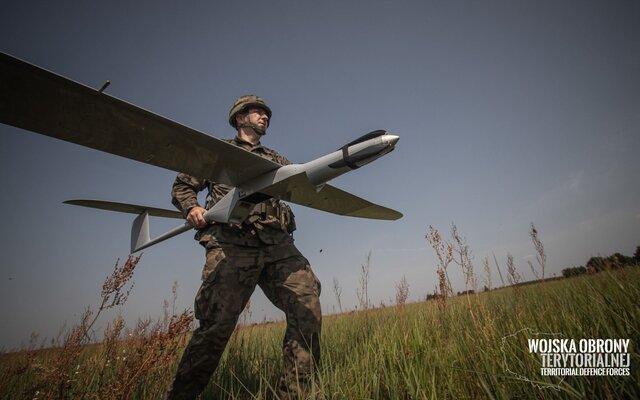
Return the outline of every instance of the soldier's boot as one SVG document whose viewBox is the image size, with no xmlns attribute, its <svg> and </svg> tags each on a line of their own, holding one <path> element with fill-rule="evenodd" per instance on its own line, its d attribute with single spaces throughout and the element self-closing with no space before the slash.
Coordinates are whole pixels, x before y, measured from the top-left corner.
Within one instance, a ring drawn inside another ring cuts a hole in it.
<svg viewBox="0 0 640 400">
<path fill-rule="evenodd" d="M 195 400 L 204 388 L 202 385 L 194 384 L 194 382 L 181 382 L 178 378 L 173 383 L 171 389 L 167 393 L 164 398 L 166 400 Z"/>
<path fill-rule="evenodd" d="M 318 338 L 315 336 L 316 343 L 302 344 L 296 340 L 292 339 L 286 340 L 283 348 L 285 363 L 285 371 L 280 380 L 277 388 L 280 399 L 296 399 L 300 398 L 309 399 L 313 399 L 320 398 L 317 396 L 318 388 L 314 371 L 316 365 L 313 358 L 319 358 L 319 343 L 317 343 Z M 316 352 L 318 356 L 313 356 Z"/>
<path fill-rule="evenodd" d="M 307 400 L 311 399 L 318 400 L 325 399 L 320 388 L 320 386 L 315 377 L 313 377 L 305 381 L 297 380 L 293 384 L 283 375 L 280 379 L 276 388 L 277 397 L 273 398 L 280 400 L 296 400 L 303 399 Z"/>
</svg>

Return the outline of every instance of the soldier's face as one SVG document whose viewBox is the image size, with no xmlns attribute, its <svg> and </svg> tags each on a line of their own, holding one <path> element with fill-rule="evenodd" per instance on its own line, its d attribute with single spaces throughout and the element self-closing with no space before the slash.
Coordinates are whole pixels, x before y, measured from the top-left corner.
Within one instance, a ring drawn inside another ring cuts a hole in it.
<svg viewBox="0 0 640 400">
<path fill-rule="evenodd" d="M 242 121 L 247 124 L 253 124 L 257 125 L 261 127 L 265 130 L 269 127 L 269 119 L 268 115 L 264 109 L 258 108 L 250 108 L 244 116 L 243 118 L 246 120 Z"/>
</svg>

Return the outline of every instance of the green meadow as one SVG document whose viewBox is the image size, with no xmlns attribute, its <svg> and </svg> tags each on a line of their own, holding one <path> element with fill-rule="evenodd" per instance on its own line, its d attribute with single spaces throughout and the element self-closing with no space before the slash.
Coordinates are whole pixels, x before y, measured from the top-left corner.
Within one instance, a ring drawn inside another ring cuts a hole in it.
<svg viewBox="0 0 640 400">
<path fill-rule="evenodd" d="M 579 399 L 607 399 L 640 398 L 639 370 L 640 268 L 632 266 L 576 277 L 508 287 L 484 292 L 324 317 L 322 336 L 322 359 L 317 368 L 315 381 L 302 398 L 333 399 Z M 142 321 L 134 329 L 127 329 L 117 320 L 110 324 L 103 343 L 88 345 L 67 341 L 58 348 L 24 351 L 2 355 L 0 359 L 0 390 L 3 399 L 85 398 L 90 399 L 125 398 L 136 399 L 159 398 L 168 387 L 187 339 L 191 321 L 189 312 L 156 322 Z M 274 399 L 274 385 L 282 369 L 281 344 L 285 323 L 272 323 L 240 327 L 233 335 L 221 364 L 203 395 L 202 399 Z M 553 334 L 578 341 L 583 338 L 612 338 L 629 339 L 630 368 L 628 376 L 541 376 L 539 356 L 529 353 L 526 339 L 536 334 Z"/>
</svg>

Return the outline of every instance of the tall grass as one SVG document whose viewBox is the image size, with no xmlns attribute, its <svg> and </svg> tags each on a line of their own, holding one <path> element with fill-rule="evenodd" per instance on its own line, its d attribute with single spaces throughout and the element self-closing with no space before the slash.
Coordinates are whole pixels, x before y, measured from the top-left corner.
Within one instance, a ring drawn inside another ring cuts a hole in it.
<svg viewBox="0 0 640 400">
<path fill-rule="evenodd" d="M 475 324 L 464 295 L 449 299 L 446 309 L 439 307 L 437 301 L 406 305 L 400 308 L 377 309 L 325 318 L 323 329 L 322 361 L 317 372 L 319 399 L 438 399 L 485 398 L 507 399 L 604 398 L 615 399 L 640 397 L 637 362 L 640 355 L 637 349 L 640 293 L 640 268 L 631 268 L 613 272 L 518 287 L 519 296 L 517 301 L 512 288 L 470 295 L 476 318 Z M 541 377 L 538 364 L 529 362 L 522 331 L 562 333 L 566 338 L 630 338 L 631 342 L 632 375 L 604 377 Z M 242 329 L 235 334 L 227 354 L 203 398 L 267 398 L 280 368 L 280 341 L 284 328 L 283 323 Z"/>
<path fill-rule="evenodd" d="M 639 371 L 640 267 L 629 267 L 596 274 L 512 287 L 381 309 L 373 309 L 325 317 L 322 334 L 322 361 L 317 367 L 315 388 L 302 398 L 333 399 L 545 399 L 603 398 L 607 399 L 640 398 Z M 136 399 L 157 398 L 170 384 L 179 354 L 188 336 L 185 332 L 190 315 L 186 313 L 155 324 L 145 322 L 127 332 L 122 321 L 116 320 L 108 329 L 103 343 L 83 347 L 71 368 L 72 374 L 60 391 L 57 380 L 46 380 L 47 372 L 65 350 L 61 348 L 2 355 L 0 362 L 0 387 L 3 399 L 64 398 L 121 398 Z M 281 348 L 284 322 L 240 327 L 234 333 L 219 367 L 203 395 L 203 399 L 258 399 L 275 398 L 274 387 L 283 365 Z M 562 334 L 565 338 L 631 338 L 631 376 L 587 377 L 542 377 L 534 358 L 527 354 L 525 336 L 527 332 Z M 442 273 L 442 291 L 448 292 L 444 268 L 438 268 Z"/>
</svg>

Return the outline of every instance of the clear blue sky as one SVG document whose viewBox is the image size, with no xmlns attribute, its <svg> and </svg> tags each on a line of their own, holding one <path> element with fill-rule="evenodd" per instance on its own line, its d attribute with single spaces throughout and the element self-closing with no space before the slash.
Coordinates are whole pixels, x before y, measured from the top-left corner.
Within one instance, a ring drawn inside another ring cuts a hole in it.
<svg viewBox="0 0 640 400">
<path fill-rule="evenodd" d="M 640 3 L 636 1 L 428 1 L 118 2 L 3 2 L 0 6 L 0 50 L 95 88 L 110 79 L 109 94 L 220 138 L 234 135 L 225 119 L 236 96 L 252 92 L 266 98 L 275 113 L 264 144 L 300 163 L 334 150 L 368 131 L 385 128 L 401 137 L 395 152 L 332 183 L 370 200 L 400 210 L 406 216 L 395 223 L 345 218 L 295 206 L 298 226 L 295 239 L 323 283 L 323 312 L 334 312 L 333 278 L 342 284 L 344 308 L 354 308 L 360 267 L 371 249 L 370 296 L 375 304 L 394 298 L 395 284 L 405 275 L 410 285 L 410 301 L 422 298 L 436 286 L 435 259 L 423 236 L 429 224 L 447 232 L 454 221 L 473 249 L 476 270 L 482 279 L 481 258 L 495 253 L 504 268 L 507 252 L 513 253 L 518 270 L 525 279 L 533 278 L 526 261 L 534 254 L 527 229 L 535 222 L 548 253 L 548 275 L 557 274 L 565 267 L 584 264 L 591 255 L 631 254 L 640 243 L 640 157 Z M 117 258 L 127 257 L 131 216 L 62 205 L 69 198 L 97 198 L 171 208 L 169 192 L 174 173 L 0 124 L 1 201 L 0 302 L 0 345 L 9 349 L 28 342 L 31 331 L 49 338 L 56 336 L 63 323 L 74 324 L 85 306 L 97 304 L 101 285 Z M 191 307 L 205 256 L 189 233 L 147 250 L 135 277 L 135 286 L 123 313 L 131 325 L 139 317 L 158 317 L 176 279 L 179 283 L 178 307 Z M 281 318 L 281 314 L 257 293 L 252 306 L 253 319 Z M 152 234 L 172 228 L 177 221 L 153 221 Z M 459 272 L 452 272 L 456 291 L 464 288 Z"/>
</svg>

